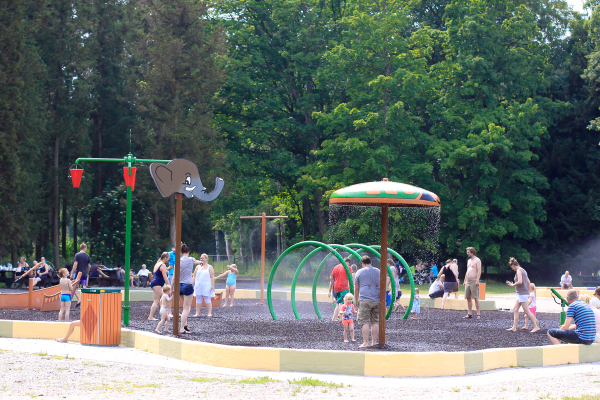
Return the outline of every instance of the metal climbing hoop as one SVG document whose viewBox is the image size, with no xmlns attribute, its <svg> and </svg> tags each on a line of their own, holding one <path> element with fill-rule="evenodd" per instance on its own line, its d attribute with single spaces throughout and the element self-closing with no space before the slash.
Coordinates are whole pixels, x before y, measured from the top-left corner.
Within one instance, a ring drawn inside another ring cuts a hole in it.
<svg viewBox="0 0 600 400">
<path fill-rule="evenodd" d="M 287 254 L 294 250 L 302 247 L 311 246 L 317 246 L 328 251 L 338 258 L 341 264 L 345 265 L 343 258 L 330 246 L 320 242 L 312 241 L 304 241 L 306 242 L 301 242 L 294 245 L 285 250 L 278 258 L 273 266 L 273 267 L 269 276 L 267 291 L 267 298 L 269 310 L 273 319 L 278 320 L 274 311 L 272 301 L 272 282 L 276 271 L 280 263 Z M 350 282 L 352 279 L 349 271 L 346 266 L 346 271 Z"/>
</svg>

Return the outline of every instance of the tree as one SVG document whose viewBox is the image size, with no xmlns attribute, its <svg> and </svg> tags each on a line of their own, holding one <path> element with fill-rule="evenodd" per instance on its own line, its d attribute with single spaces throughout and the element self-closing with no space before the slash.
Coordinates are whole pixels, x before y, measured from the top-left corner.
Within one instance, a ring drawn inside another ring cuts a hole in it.
<svg viewBox="0 0 600 400">
<path fill-rule="evenodd" d="M 539 191 L 547 187 L 546 179 L 533 166 L 540 144 L 555 116 L 565 112 L 567 104 L 545 98 L 551 67 L 548 62 L 549 46 L 544 43 L 533 14 L 524 5 L 518 6 L 509 1 L 456 1 L 446 8 L 447 39 L 445 44 L 446 60 L 432 67 L 432 73 L 441 78 L 439 101 L 430 108 L 435 118 L 431 132 L 436 136 L 433 148 L 428 152 L 433 160 L 439 160 L 434 171 L 437 181 L 441 183 L 440 195 L 447 200 L 442 208 L 444 225 L 442 239 L 446 250 L 452 254 L 460 254 L 468 246 L 474 246 L 488 263 L 504 260 L 513 255 L 523 261 L 529 261 L 529 254 L 523 244 L 542 236 L 542 232 L 538 224 L 545 219 L 544 200 Z"/>
<path fill-rule="evenodd" d="M 145 157 L 159 159 L 188 158 L 196 164 L 201 172 L 203 181 L 208 182 L 216 176 L 216 169 L 222 161 L 221 143 L 212 125 L 212 113 L 215 95 L 224 79 L 221 59 L 225 51 L 225 38 L 223 29 L 217 24 L 209 20 L 209 4 L 201 0 L 178 0 L 166 3 L 160 0 L 139 1 L 134 18 L 138 21 L 132 40 L 134 55 L 138 70 L 136 85 L 138 108 L 142 118 L 137 128 L 137 136 Z M 170 243 L 175 244 L 175 204 L 172 196 L 169 213 Z"/>
<path fill-rule="evenodd" d="M 229 79 L 220 92 L 223 102 L 218 114 L 218 124 L 227 140 L 227 146 L 232 158 L 229 165 L 240 175 L 261 178 L 266 197 L 283 197 L 294 210 L 294 216 L 301 221 L 303 238 L 321 237 L 325 232 L 327 219 L 321 203 L 323 193 L 319 187 L 306 185 L 300 181 L 302 168 L 314 161 L 313 151 L 318 150 L 326 137 L 313 118 L 313 113 L 323 111 L 330 103 L 328 91 L 318 80 L 317 72 L 323 61 L 323 54 L 338 34 L 336 22 L 345 11 L 341 1 L 270 0 L 262 2 L 250 0 L 228 0 L 220 3 L 218 12 L 229 34 L 229 49 L 227 71 Z"/>
</svg>

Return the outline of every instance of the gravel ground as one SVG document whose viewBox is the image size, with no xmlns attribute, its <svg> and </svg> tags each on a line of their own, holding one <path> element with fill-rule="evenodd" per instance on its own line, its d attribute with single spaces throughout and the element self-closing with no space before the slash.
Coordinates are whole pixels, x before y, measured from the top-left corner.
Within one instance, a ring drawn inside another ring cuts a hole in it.
<svg viewBox="0 0 600 400">
<path fill-rule="evenodd" d="M 229 345 L 307 349 L 339 350 L 360 351 L 358 344 L 363 340 L 358 324 L 355 328 L 357 343 L 344 343 L 342 335 L 343 329 L 340 323 L 334 323 L 329 319 L 333 309 L 331 304 L 319 304 L 325 319 L 317 320 L 311 302 L 297 302 L 302 320 L 294 319 L 289 301 L 273 301 L 279 321 L 272 320 L 267 306 L 256 305 L 256 300 L 237 299 L 234 307 L 215 308 L 213 318 L 206 317 L 206 309 L 201 310 L 201 318 L 189 318 L 190 335 L 181 335 L 186 339 Z M 512 312 L 496 311 L 482 311 L 483 320 L 463 319 L 465 311 L 458 311 L 423 308 L 418 320 L 402 320 L 400 313 L 394 313 L 387 324 L 385 349 L 372 348 L 368 351 L 468 351 L 492 348 L 536 346 L 549 344 L 546 334 L 547 328 L 558 326 L 558 314 L 537 313 L 543 331 L 533 334 L 527 331 L 509 332 L 505 330 L 512 325 Z M 147 321 L 151 302 L 131 302 L 133 307 L 130 313 L 130 328 L 153 332 L 158 322 Z M 0 310 L 0 319 L 27 320 L 56 320 L 58 312 L 42 312 L 35 310 Z M 71 310 L 71 320 L 79 319 L 79 308 Z"/>
<path fill-rule="evenodd" d="M 76 343 L 62 344 L 53 341 L 0 338 L 0 388 L 0 398 L 23 399 L 39 397 L 54 399 L 108 398 L 113 399 L 229 398 L 278 399 L 291 397 L 309 399 L 324 399 L 344 397 L 366 399 L 383 399 L 401 396 L 419 400 L 423 399 L 448 400 L 503 399 L 511 400 L 580 398 L 584 395 L 598 395 L 600 391 L 600 363 L 570 365 L 538 368 L 512 368 L 471 375 L 428 378 L 389 378 L 278 372 L 249 371 L 210 367 L 172 359 L 130 348 L 82 346 Z M 599 397 L 583 397 L 587 400 L 597 399 Z"/>
</svg>

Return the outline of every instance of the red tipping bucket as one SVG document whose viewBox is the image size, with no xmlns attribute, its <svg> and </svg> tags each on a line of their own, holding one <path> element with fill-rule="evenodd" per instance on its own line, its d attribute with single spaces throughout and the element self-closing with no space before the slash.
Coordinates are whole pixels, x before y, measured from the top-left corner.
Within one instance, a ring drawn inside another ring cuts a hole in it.
<svg viewBox="0 0 600 400">
<path fill-rule="evenodd" d="M 125 183 L 127 187 L 132 187 L 132 191 L 134 191 L 135 187 L 135 181 L 137 167 L 131 167 L 131 174 L 129 177 L 129 170 L 128 172 L 129 167 L 123 167 L 124 173 L 124 177 Z"/>
<path fill-rule="evenodd" d="M 70 172 L 73 185 L 74 188 L 79 188 L 81 183 L 82 175 L 84 170 L 82 169 L 70 169 Z"/>
</svg>

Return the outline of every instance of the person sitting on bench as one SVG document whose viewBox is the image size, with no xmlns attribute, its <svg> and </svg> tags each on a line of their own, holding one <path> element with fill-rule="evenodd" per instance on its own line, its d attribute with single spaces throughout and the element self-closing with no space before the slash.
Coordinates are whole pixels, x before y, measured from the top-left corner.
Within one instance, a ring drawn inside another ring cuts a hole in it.
<svg viewBox="0 0 600 400">
<path fill-rule="evenodd" d="M 138 272 L 136 276 L 139 280 L 139 286 L 142 287 L 146 287 L 148 283 L 150 271 L 147 268 L 145 264 L 142 264 L 142 267 Z"/>
<path fill-rule="evenodd" d="M 561 288 L 564 289 L 572 289 L 573 287 L 572 281 L 572 277 L 570 276 L 569 271 L 566 271 L 564 275 L 561 276 L 560 285 Z"/>
</svg>

